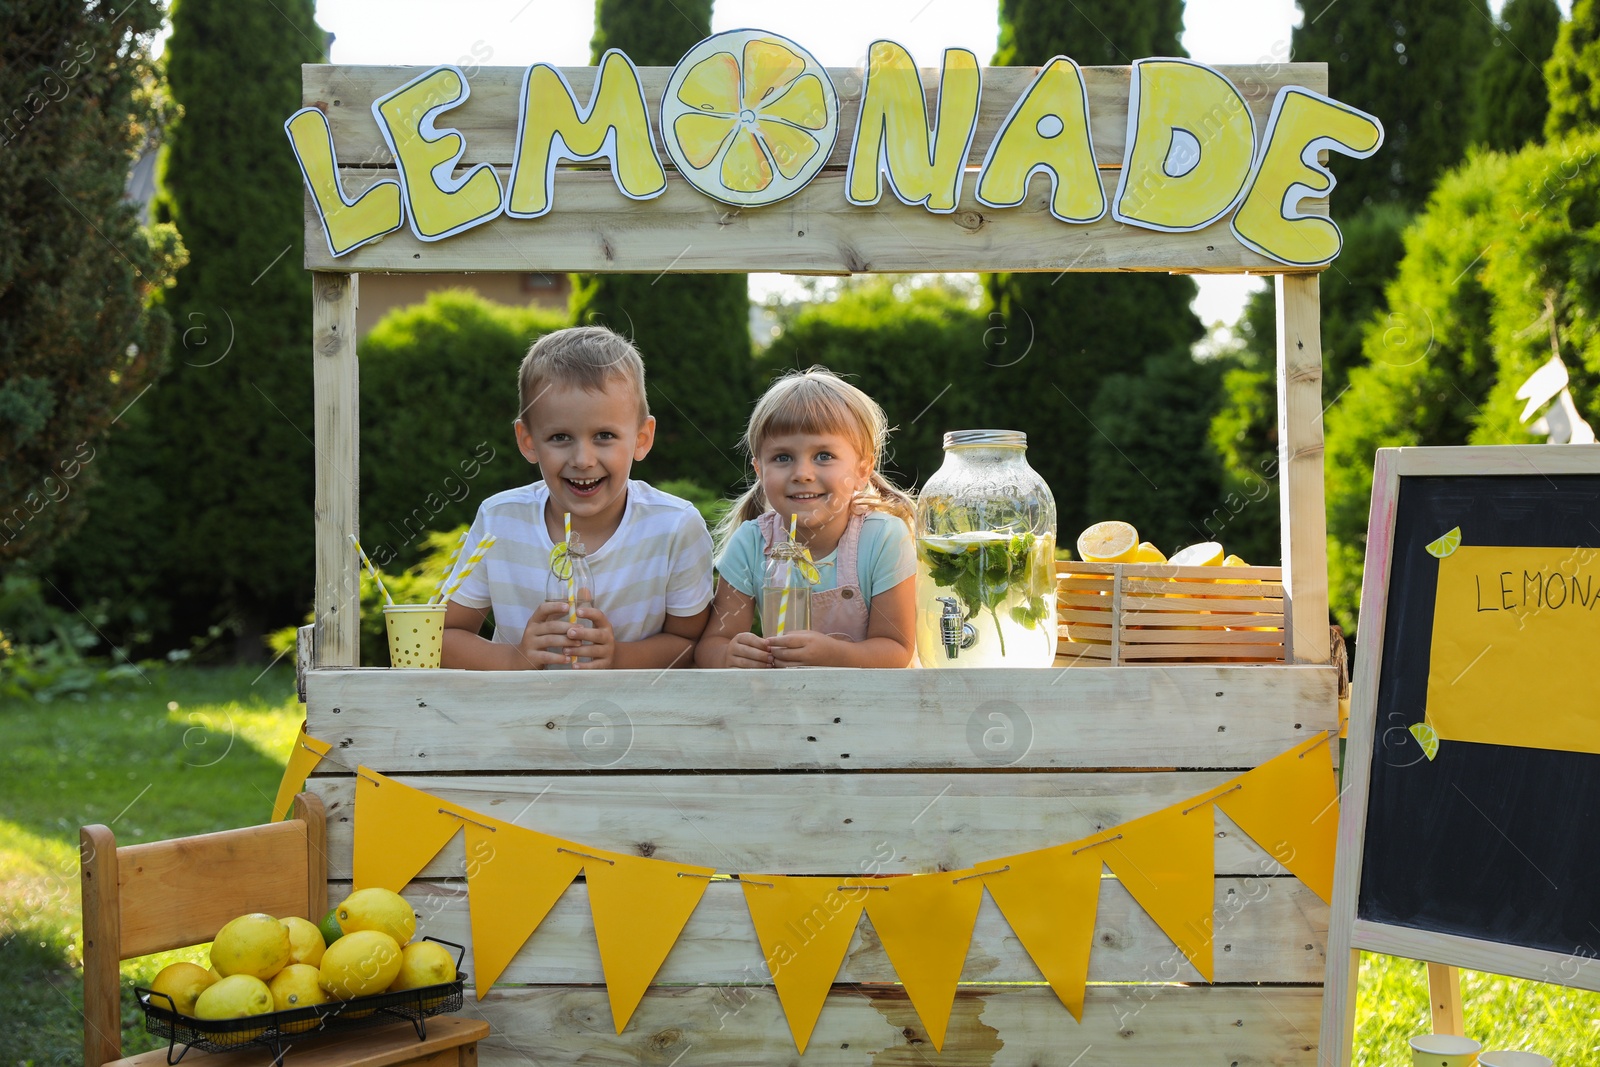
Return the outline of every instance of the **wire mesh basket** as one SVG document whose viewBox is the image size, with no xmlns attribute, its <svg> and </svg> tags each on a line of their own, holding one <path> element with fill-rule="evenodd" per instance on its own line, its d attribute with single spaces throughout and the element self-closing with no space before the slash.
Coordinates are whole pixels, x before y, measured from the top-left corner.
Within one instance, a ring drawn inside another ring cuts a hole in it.
<svg viewBox="0 0 1600 1067">
<path fill-rule="evenodd" d="M 412 1022 L 419 1040 L 426 1038 L 426 1018 L 460 1010 L 463 1004 L 463 987 L 467 977 L 460 967 L 465 952 L 462 945 L 430 937 L 426 939 L 456 950 L 456 980 L 428 987 L 378 994 L 235 1019 L 203 1020 L 178 1013 L 170 996 L 138 986 L 135 991 L 144 1013 L 146 1031 L 168 1042 L 167 1064 L 176 1065 L 191 1048 L 213 1053 L 229 1052 L 256 1045 L 272 1049 L 274 1065 L 280 1063 L 291 1044 L 314 1034 L 386 1023 L 401 1019 Z"/>
</svg>

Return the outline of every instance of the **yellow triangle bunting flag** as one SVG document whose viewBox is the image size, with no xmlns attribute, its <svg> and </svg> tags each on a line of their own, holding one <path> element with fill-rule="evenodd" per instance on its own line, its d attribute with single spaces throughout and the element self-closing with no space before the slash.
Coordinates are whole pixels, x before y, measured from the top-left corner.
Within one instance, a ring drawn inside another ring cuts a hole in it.
<svg viewBox="0 0 1600 1067">
<path fill-rule="evenodd" d="M 1325 902 L 1331 903 L 1334 861 L 1339 815 L 1337 783 L 1332 762 L 1331 734 L 1324 734 L 1240 776 L 1232 785 L 1240 787 L 1216 798 L 1216 805 L 1250 837 Z"/>
<path fill-rule="evenodd" d="M 580 871 L 585 861 L 569 852 L 556 851 L 571 843 L 507 823 L 474 815 L 464 822 L 466 866 L 477 1000 L 481 1000 Z"/>
<path fill-rule="evenodd" d="M 1182 803 L 1115 827 L 1116 833 L 1079 843 L 1080 856 L 1096 856 L 1107 865 L 1144 910 L 1188 958 L 1207 982 L 1213 981 L 1214 820 L 1208 799 Z"/>
<path fill-rule="evenodd" d="M 620 1034 L 676 941 L 709 884 L 715 869 L 682 865 L 593 849 L 584 862 L 590 905 L 616 1031 Z"/>
<path fill-rule="evenodd" d="M 379 887 L 401 892 L 456 833 L 462 823 L 455 817 L 440 810 L 446 805 L 436 798 L 362 766 L 357 772 L 353 857 L 354 889 Z"/>
<path fill-rule="evenodd" d="M 982 894 L 983 880 L 974 869 L 874 880 L 847 880 L 844 884 L 862 887 L 866 912 L 935 1049 L 941 1051 L 958 983 L 966 958 Z"/>
<path fill-rule="evenodd" d="M 283 820 L 289 812 L 296 794 L 302 791 L 308 776 L 331 748 L 331 744 L 308 736 L 304 721 L 287 762 L 274 802 L 271 821 L 275 822 Z"/>
<path fill-rule="evenodd" d="M 1103 863 L 1096 848 L 1073 853 L 1075 845 L 1062 845 L 1013 856 L 979 866 L 985 874 L 983 882 L 1009 924 L 1062 1003 L 1078 1021 L 1082 1020 L 1090 951 L 1093 940 Z"/>
<path fill-rule="evenodd" d="M 842 886 L 839 877 L 806 877 L 757 875 L 739 876 L 764 959 L 775 986 L 798 1051 L 803 1054 L 857 926 L 867 892 Z"/>
</svg>

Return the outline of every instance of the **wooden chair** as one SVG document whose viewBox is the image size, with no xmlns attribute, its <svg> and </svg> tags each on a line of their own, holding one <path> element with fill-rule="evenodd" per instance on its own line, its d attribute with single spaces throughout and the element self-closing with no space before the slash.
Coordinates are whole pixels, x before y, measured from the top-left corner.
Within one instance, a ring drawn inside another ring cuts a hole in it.
<svg viewBox="0 0 1600 1067">
<path fill-rule="evenodd" d="M 206 942 L 229 920 L 249 911 L 319 920 L 327 910 L 325 809 L 319 796 L 305 792 L 297 795 L 292 818 L 279 823 L 118 848 L 110 828 L 94 824 L 80 829 L 84 984 L 84 1067 L 155 1067 L 166 1062 L 167 1048 L 121 1059 L 120 962 L 125 959 Z M 410 1022 L 320 1035 L 296 1045 L 288 1057 L 295 1067 L 384 1067 L 415 1063 L 435 1067 L 476 1067 L 476 1042 L 490 1030 L 483 1021 L 443 1015 L 428 1021 L 426 1039 L 419 1040 Z M 273 1063 L 271 1051 L 254 1048 L 226 1056 L 227 1067 L 254 1067 Z M 185 1058 L 197 1063 L 212 1058 L 194 1051 Z"/>
</svg>

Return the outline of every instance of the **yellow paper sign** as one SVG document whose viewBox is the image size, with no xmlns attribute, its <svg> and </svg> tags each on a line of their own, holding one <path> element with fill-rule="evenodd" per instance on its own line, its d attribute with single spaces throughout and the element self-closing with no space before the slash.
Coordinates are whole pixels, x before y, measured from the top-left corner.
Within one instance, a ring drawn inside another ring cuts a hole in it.
<svg viewBox="0 0 1600 1067">
<path fill-rule="evenodd" d="M 843 883 L 866 894 L 864 909 L 935 1049 L 941 1051 L 981 900 L 983 882 L 981 871 L 967 870 L 881 879 L 849 879 Z"/>
<path fill-rule="evenodd" d="M 1215 804 L 1247 834 L 1326 903 L 1331 903 L 1339 808 L 1337 784 L 1332 761 L 1333 738 L 1326 733 L 1246 773 L 1215 794 Z"/>
<path fill-rule="evenodd" d="M 1425 719 L 1442 742 L 1459 741 L 1600 754 L 1600 701 L 1595 698 L 1593 660 L 1600 643 L 1600 549 L 1463 546 L 1439 561 Z"/>
<path fill-rule="evenodd" d="M 276 822 L 285 818 L 291 808 L 295 795 L 302 790 L 310 773 L 332 747 L 330 743 L 308 736 L 303 722 L 286 765 L 274 803 L 271 821 Z"/>
<path fill-rule="evenodd" d="M 1195 806 L 1176 805 L 1116 827 L 1116 835 L 1096 838 L 1094 850 L 1144 910 L 1188 958 L 1207 982 L 1213 981 L 1214 819 L 1209 803 Z"/>
<path fill-rule="evenodd" d="M 465 872 L 467 876 L 477 999 L 481 1000 L 575 878 L 584 862 L 570 842 L 476 814 L 465 822 Z"/>
<path fill-rule="evenodd" d="M 984 883 L 1011 927 L 1064 1006 L 1081 1022 L 1100 890 L 1102 862 L 1095 850 L 1067 844 L 1009 857 L 980 867 L 985 872 Z"/>
</svg>

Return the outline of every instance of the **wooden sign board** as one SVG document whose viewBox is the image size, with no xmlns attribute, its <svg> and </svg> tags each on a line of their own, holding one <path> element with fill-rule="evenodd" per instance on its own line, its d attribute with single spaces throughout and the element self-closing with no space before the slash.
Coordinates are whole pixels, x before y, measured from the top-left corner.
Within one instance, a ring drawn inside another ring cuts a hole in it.
<svg viewBox="0 0 1600 1067">
<path fill-rule="evenodd" d="M 1600 634 L 1600 447 L 1538 446 L 1382 449 L 1377 456 L 1369 529 L 1329 952 L 1323 1042 L 1336 1064 L 1350 1061 L 1358 949 L 1600 991 L 1600 704 L 1593 664 Z"/>
<path fill-rule="evenodd" d="M 863 71 L 850 68 L 827 68 L 837 95 L 839 133 L 823 167 L 795 195 L 764 207 L 722 204 L 690 186 L 665 150 L 658 153 L 667 178 L 665 191 L 647 200 L 624 196 L 604 158 L 576 162 L 555 155 L 550 211 L 536 218 L 500 217 L 442 240 L 421 241 L 408 226 L 335 257 L 313 196 L 306 196 L 306 268 L 348 272 L 559 271 L 682 273 L 776 271 L 799 274 L 976 271 L 1157 271 L 1181 273 L 1280 273 L 1323 268 L 1289 265 L 1250 249 L 1230 229 L 1230 212 L 1204 228 L 1181 233 L 1126 225 L 1107 211 L 1097 221 L 1074 224 L 1051 215 L 1051 176 L 1036 169 L 1026 183 L 1024 200 L 1014 208 L 986 206 L 975 195 L 986 155 L 1040 68 L 981 68 L 981 92 L 958 200 L 949 212 L 901 203 L 887 187 L 874 205 L 853 205 L 847 197 L 852 140 L 862 108 Z M 349 200 L 397 176 L 396 159 L 374 117 L 372 105 L 423 72 L 417 67 L 307 65 L 303 69 L 303 104 L 325 115 L 342 192 Z M 459 132 L 463 148 L 451 171 L 457 179 L 488 163 L 503 189 L 511 187 L 527 68 L 483 67 L 470 74 L 467 98 L 435 116 L 439 129 Z M 1098 178 L 1113 209 L 1125 154 L 1134 66 L 1080 68 Z M 1324 63 L 1206 67 L 1230 81 L 1247 107 L 1257 143 L 1268 132 L 1280 91 L 1293 85 L 1321 95 L 1328 87 Z M 674 67 L 639 67 L 637 73 L 653 144 L 662 145 L 661 102 Z M 560 78 L 581 105 L 592 98 L 598 67 L 559 68 Z M 940 70 L 920 71 L 932 124 L 939 116 Z M 1327 216 L 1326 198 L 1307 198 L 1299 208 L 1314 218 Z"/>
</svg>

